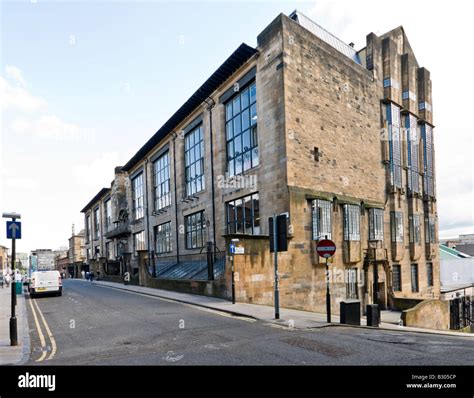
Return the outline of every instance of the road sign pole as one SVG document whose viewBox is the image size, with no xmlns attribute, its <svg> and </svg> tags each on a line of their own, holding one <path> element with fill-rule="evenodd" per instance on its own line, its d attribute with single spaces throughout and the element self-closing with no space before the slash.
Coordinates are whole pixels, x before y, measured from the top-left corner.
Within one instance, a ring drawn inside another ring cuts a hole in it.
<svg viewBox="0 0 474 398">
<path fill-rule="evenodd" d="M 329 283 L 329 273 L 328 262 L 328 258 L 326 258 L 326 283 L 327 287 L 326 292 L 326 302 L 327 318 L 327 322 L 330 323 L 331 323 L 331 301 Z"/>
<path fill-rule="evenodd" d="M 279 287 L 278 264 L 278 247 L 277 224 L 277 215 L 273 215 L 273 232 L 274 254 L 274 280 L 275 278 L 274 287 L 274 295 L 275 315 L 275 319 L 279 319 L 280 315 L 279 312 Z"/>
<path fill-rule="evenodd" d="M 235 269 L 234 258 L 234 254 L 231 254 L 231 258 L 232 274 L 232 304 L 235 304 Z"/>
<path fill-rule="evenodd" d="M 10 330 L 10 346 L 18 346 L 17 329 L 17 320 L 15 311 L 16 301 L 16 277 L 15 268 L 16 246 L 16 240 L 14 237 L 12 240 L 12 271 L 11 294 L 11 307 Z"/>
</svg>

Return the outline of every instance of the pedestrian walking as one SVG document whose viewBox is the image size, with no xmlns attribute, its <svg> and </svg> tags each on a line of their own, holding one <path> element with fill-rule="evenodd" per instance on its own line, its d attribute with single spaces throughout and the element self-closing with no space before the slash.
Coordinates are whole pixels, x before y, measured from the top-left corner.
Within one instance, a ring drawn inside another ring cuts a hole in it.
<svg viewBox="0 0 474 398">
<path fill-rule="evenodd" d="M 93 283 L 94 273 L 92 270 L 89 275 L 91 283 L 92 281 Z"/>
<path fill-rule="evenodd" d="M 85 279 L 85 271 L 83 270 L 81 271 L 82 279 Z"/>
<path fill-rule="evenodd" d="M 9 274 L 7 272 L 5 276 L 5 281 L 6 287 L 9 287 L 10 286 L 11 278 Z"/>
</svg>

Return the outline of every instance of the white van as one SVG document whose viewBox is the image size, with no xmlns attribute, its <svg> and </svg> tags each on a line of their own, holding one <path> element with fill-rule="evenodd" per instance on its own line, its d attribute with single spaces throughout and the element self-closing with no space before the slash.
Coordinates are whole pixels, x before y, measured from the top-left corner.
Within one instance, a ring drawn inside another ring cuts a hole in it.
<svg viewBox="0 0 474 398">
<path fill-rule="evenodd" d="M 62 294 L 62 279 L 59 271 L 55 270 L 48 270 L 46 271 L 38 271 L 32 272 L 30 281 L 29 286 L 29 290 L 31 297 L 35 296 L 39 294 L 48 293 L 56 293 L 56 295 L 61 296 Z"/>
</svg>

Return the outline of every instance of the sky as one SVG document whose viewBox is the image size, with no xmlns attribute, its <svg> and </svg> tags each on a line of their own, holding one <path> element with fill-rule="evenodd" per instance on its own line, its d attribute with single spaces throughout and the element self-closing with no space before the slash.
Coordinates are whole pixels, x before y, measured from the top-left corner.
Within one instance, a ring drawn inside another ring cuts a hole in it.
<svg viewBox="0 0 474 398">
<path fill-rule="evenodd" d="M 354 42 L 356 49 L 364 48 L 366 35 L 371 32 L 382 34 L 398 26 L 403 26 L 420 65 L 430 69 L 433 87 L 438 209 L 440 224 L 440 237 L 452 237 L 462 233 L 474 233 L 474 209 L 473 124 L 469 122 L 473 81 L 470 75 L 474 59 L 471 42 L 474 32 L 467 1 L 453 0 L 449 3 L 420 0 L 382 1 L 378 0 L 254 1 L 139 1 L 0 1 L 0 211 L 16 211 L 22 214 L 22 240 L 17 242 L 17 251 L 26 252 L 38 248 L 56 249 L 67 244 L 74 223 L 77 231 L 83 228 L 83 215 L 79 212 L 102 187 L 109 187 L 113 177 L 114 167 L 125 164 L 132 156 L 242 42 L 256 47 L 256 36 L 281 12 L 288 14 L 296 8 L 347 43 Z M 3 228 L 0 228 L 0 245 L 10 246 Z"/>
</svg>

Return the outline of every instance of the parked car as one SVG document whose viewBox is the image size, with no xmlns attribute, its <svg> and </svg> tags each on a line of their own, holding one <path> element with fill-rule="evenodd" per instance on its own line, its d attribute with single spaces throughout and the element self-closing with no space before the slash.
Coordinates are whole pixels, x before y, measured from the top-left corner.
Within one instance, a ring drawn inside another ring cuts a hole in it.
<svg viewBox="0 0 474 398">
<path fill-rule="evenodd" d="M 63 295 L 62 294 L 62 279 L 59 271 L 55 270 L 49 270 L 45 271 L 38 271 L 32 272 L 30 282 L 28 288 L 31 296 L 33 297 L 40 294 L 45 294 L 54 293 L 59 296 Z"/>
</svg>

